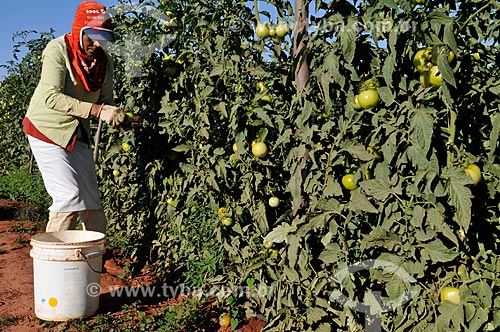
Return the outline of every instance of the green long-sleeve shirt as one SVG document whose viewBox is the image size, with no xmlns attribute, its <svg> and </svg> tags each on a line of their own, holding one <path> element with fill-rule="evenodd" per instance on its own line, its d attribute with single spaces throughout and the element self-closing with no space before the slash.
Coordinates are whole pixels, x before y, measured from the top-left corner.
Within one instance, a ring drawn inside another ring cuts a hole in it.
<svg viewBox="0 0 500 332">
<path fill-rule="evenodd" d="M 101 89 L 94 92 L 87 91 L 73 68 L 69 59 L 64 35 L 49 42 L 42 54 L 42 68 L 41 77 L 30 102 L 26 116 L 39 131 L 55 143 L 63 147 L 67 146 L 80 123 L 83 125 L 88 137 L 90 137 L 90 112 L 92 105 L 96 103 L 101 104 L 115 105 L 113 101 L 113 64 L 111 58 L 107 55 L 106 75 Z"/>
</svg>

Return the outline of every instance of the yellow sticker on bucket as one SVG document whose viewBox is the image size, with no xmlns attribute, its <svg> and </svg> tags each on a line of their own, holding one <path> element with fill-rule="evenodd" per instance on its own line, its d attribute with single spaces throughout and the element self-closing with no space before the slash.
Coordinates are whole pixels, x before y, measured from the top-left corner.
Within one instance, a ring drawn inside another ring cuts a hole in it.
<svg viewBox="0 0 500 332">
<path fill-rule="evenodd" d="M 48 302 L 49 306 L 54 307 L 56 307 L 58 305 L 58 301 L 57 299 L 52 297 L 53 298 L 49 298 Z"/>
</svg>

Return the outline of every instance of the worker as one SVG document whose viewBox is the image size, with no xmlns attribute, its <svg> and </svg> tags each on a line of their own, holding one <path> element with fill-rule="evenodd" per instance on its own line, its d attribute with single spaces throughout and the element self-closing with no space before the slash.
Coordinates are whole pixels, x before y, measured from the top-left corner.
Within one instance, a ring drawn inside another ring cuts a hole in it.
<svg viewBox="0 0 500 332">
<path fill-rule="evenodd" d="M 41 77 L 33 95 L 23 122 L 23 127 L 44 182 L 45 188 L 52 199 L 46 231 L 51 232 L 75 229 L 79 218 L 85 230 L 96 231 L 106 233 L 106 218 L 100 200 L 100 195 L 95 168 L 95 163 L 90 143 L 90 125 L 92 117 L 99 119 L 113 128 L 118 128 L 125 120 L 125 115 L 113 101 L 113 62 L 103 48 L 103 43 L 116 41 L 111 18 L 102 4 L 92 1 L 82 1 L 78 7 L 74 17 L 71 33 L 55 38 L 48 43 L 42 54 Z"/>
</svg>

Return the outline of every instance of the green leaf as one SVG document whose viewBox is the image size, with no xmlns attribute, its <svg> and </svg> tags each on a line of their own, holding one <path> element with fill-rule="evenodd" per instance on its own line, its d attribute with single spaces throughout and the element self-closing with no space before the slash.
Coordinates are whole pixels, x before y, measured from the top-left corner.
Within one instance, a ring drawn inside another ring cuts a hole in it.
<svg viewBox="0 0 500 332">
<path fill-rule="evenodd" d="M 500 114 L 496 113 L 498 114 L 494 114 L 491 118 L 491 122 L 492 126 L 489 138 L 489 143 L 490 149 L 488 153 L 488 159 L 490 163 L 493 163 L 500 132 Z M 500 94 L 500 90 L 499 93 L 497 94 Z"/>
<path fill-rule="evenodd" d="M 476 293 L 481 302 L 482 306 L 488 309 L 492 307 L 493 292 L 492 290 L 486 281 L 482 280 L 479 281 L 470 285 L 470 289 L 475 293 Z"/>
<path fill-rule="evenodd" d="M 471 212 L 472 204 L 471 199 L 473 197 L 469 188 L 461 182 L 451 178 L 448 182 L 447 191 L 449 195 L 449 203 L 456 209 L 455 218 L 459 225 L 463 227 L 464 232 L 467 232 L 470 224 L 471 218 Z"/>
<path fill-rule="evenodd" d="M 408 147 L 406 151 L 406 153 L 413 166 L 417 167 L 417 168 L 425 171 L 429 169 L 430 164 L 428 160 L 424 151 L 417 145 L 413 145 L 409 147 Z"/>
<path fill-rule="evenodd" d="M 457 246 L 459 245 L 458 238 L 448 224 L 444 223 L 444 218 L 442 214 L 438 209 L 434 208 L 427 209 L 427 221 L 430 227 L 441 233 L 448 239 L 451 241 Z"/>
<path fill-rule="evenodd" d="M 372 159 L 373 159 L 373 155 L 368 151 L 364 145 L 355 143 L 353 143 L 348 145 L 345 149 L 345 151 L 349 152 L 352 156 L 356 158 L 364 161 L 368 161 Z"/>
<path fill-rule="evenodd" d="M 460 328 L 464 323 L 464 308 L 460 305 L 456 305 L 446 301 L 444 301 L 438 306 L 439 314 L 436 322 L 441 331 L 451 332 L 454 331 L 461 331 Z"/>
<path fill-rule="evenodd" d="M 325 249 L 320 253 L 319 258 L 322 261 L 326 264 L 332 264 L 337 262 L 343 258 L 345 256 L 341 249 L 339 244 L 335 243 L 331 243 L 327 244 Z"/>
<path fill-rule="evenodd" d="M 292 207 L 294 212 L 298 210 L 300 207 L 302 203 L 302 186 L 301 188 L 302 181 L 301 177 L 295 174 L 294 174 L 290 180 L 288 184 L 288 189 L 292 195 L 293 203 Z"/>
<path fill-rule="evenodd" d="M 210 76 L 218 76 L 222 75 L 225 71 L 223 64 L 215 64 L 213 67 L 213 68 L 210 73 Z"/>
<path fill-rule="evenodd" d="M 250 212 L 252 217 L 256 222 L 261 233 L 265 233 L 266 232 L 268 228 L 268 224 L 266 212 L 266 208 L 265 204 L 261 201 L 259 201 L 255 209 L 251 209 Z"/>
<path fill-rule="evenodd" d="M 425 156 L 429 151 L 433 136 L 433 125 L 434 119 L 432 115 L 433 111 L 432 109 L 422 108 L 419 107 L 414 109 L 413 115 L 410 121 L 410 127 L 411 137 L 414 144 L 421 150 Z"/>
<path fill-rule="evenodd" d="M 477 306 L 475 312 L 475 313 L 471 320 L 469 321 L 468 332 L 485 331 L 480 329 L 484 326 L 484 324 L 488 322 L 488 317 L 489 313 L 488 309 L 486 309 L 480 306 Z"/>
<path fill-rule="evenodd" d="M 214 109 L 218 111 L 223 117 L 227 118 L 228 116 L 226 108 L 226 103 L 224 102 L 220 102 L 214 106 Z"/>
<path fill-rule="evenodd" d="M 329 211 L 333 212 L 338 213 L 340 214 L 342 211 L 341 206 L 339 201 L 335 199 L 323 199 L 319 201 L 315 207 L 323 211 Z"/>
<path fill-rule="evenodd" d="M 277 243 L 284 243 L 282 242 L 288 243 L 288 234 L 295 232 L 297 229 L 297 227 L 285 223 L 283 224 L 278 226 L 265 236 L 265 240 Z"/>
<path fill-rule="evenodd" d="M 179 152 L 184 152 L 189 151 L 194 149 L 194 146 L 190 144 L 182 144 L 177 146 L 171 149 L 174 151 Z"/>
<path fill-rule="evenodd" d="M 489 91 L 494 94 L 496 95 L 500 95 L 500 84 L 496 85 L 491 87 L 489 87 Z"/>
<path fill-rule="evenodd" d="M 319 321 L 328 314 L 322 309 L 317 307 L 311 307 L 313 308 L 308 308 L 306 312 L 307 321 L 309 324 L 313 324 Z"/>
<path fill-rule="evenodd" d="M 397 3 L 393 0 L 383 0 L 379 2 L 381 2 L 381 3 L 390 8 L 397 9 L 398 9 L 398 7 Z"/>
<path fill-rule="evenodd" d="M 352 63 L 355 54 L 356 44 L 355 39 L 356 41 L 356 29 L 352 29 L 341 29 L 338 35 L 342 49 L 342 53 L 347 63 Z M 347 26 L 354 26 L 358 22 L 354 17 L 349 17 L 347 24 Z"/>
<path fill-rule="evenodd" d="M 298 253 L 300 245 L 300 241 L 299 237 L 294 235 L 290 235 L 288 238 L 288 242 L 287 257 L 289 261 L 289 267 L 293 269 L 298 259 Z"/>
<path fill-rule="evenodd" d="M 315 329 L 315 332 L 331 332 L 332 330 L 331 324 L 329 323 L 323 323 L 319 325 L 317 329 Z"/>
<path fill-rule="evenodd" d="M 453 50 L 456 54 L 458 50 L 457 43 L 455 37 L 456 33 L 454 30 L 454 22 L 450 22 L 446 24 L 444 31 L 444 42 L 451 48 L 449 49 Z"/>
<path fill-rule="evenodd" d="M 284 267 L 284 272 L 287 277 L 288 280 L 292 282 L 298 282 L 300 281 L 300 277 L 298 273 L 295 269 L 290 268 L 287 266 Z"/>
<path fill-rule="evenodd" d="M 431 11 L 427 17 L 431 24 L 442 24 L 444 25 L 449 23 L 453 23 L 453 20 L 449 17 L 444 8 L 436 8 Z"/>
<path fill-rule="evenodd" d="M 385 201 L 390 195 L 395 192 L 390 188 L 388 183 L 386 181 L 380 180 L 377 178 L 373 180 L 361 181 L 360 186 L 367 195 L 372 197 L 379 201 Z"/>
<path fill-rule="evenodd" d="M 381 99 L 387 107 L 393 104 L 395 100 L 395 97 L 392 91 L 389 87 L 385 86 L 378 88 L 377 91 Z"/>
<path fill-rule="evenodd" d="M 454 78 L 454 73 L 448 62 L 447 55 L 445 52 L 440 52 L 438 56 L 437 63 L 439 71 L 445 81 L 451 85 L 456 88 L 457 87 L 455 77 Z"/>
<path fill-rule="evenodd" d="M 367 235 L 365 235 L 361 241 L 360 246 L 363 249 L 374 247 L 383 247 L 389 250 L 393 250 L 397 246 L 401 245 L 402 241 L 399 235 L 393 232 L 386 230 L 381 227 L 375 229 Z"/>
<path fill-rule="evenodd" d="M 270 127 L 274 127 L 274 125 L 271 119 L 267 113 L 268 112 L 260 108 L 258 108 L 254 110 L 254 113 L 257 114 L 258 118 L 259 118 L 264 121 L 264 123 Z"/>
<path fill-rule="evenodd" d="M 351 192 L 351 196 L 350 201 L 348 206 L 350 210 L 357 211 L 362 211 L 370 213 L 378 213 L 378 210 L 371 204 L 366 195 L 359 191 L 360 190 L 356 190 Z"/>
<path fill-rule="evenodd" d="M 384 77 L 384 79 L 389 87 L 392 87 L 392 77 L 395 70 L 396 62 L 395 56 L 392 52 L 385 60 L 382 68 L 382 72 Z"/>
<path fill-rule="evenodd" d="M 206 98 L 207 97 L 214 91 L 214 87 L 212 86 L 207 86 L 201 91 L 200 95 L 202 98 Z"/>
<path fill-rule="evenodd" d="M 434 263 L 441 262 L 446 262 L 451 261 L 458 256 L 458 252 L 455 251 L 446 247 L 441 240 L 437 239 L 429 243 L 419 245 L 422 247 L 422 255 L 425 259 L 430 260 Z"/>
<path fill-rule="evenodd" d="M 415 227 L 416 228 L 423 228 L 423 224 L 425 213 L 426 212 L 424 208 L 420 206 L 416 206 L 413 210 L 412 217 L 410 220 L 411 225 Z"/>
<path fill-rule="evenodd" d="M 327 181 L 326 186 L 324 189 L 323 194 L 325 197 L 336 196 L 341 196 L 342 194 L 342 188 L 338 181 L 335 181 L 334 177 L 329 177 Z"/>
</svg>

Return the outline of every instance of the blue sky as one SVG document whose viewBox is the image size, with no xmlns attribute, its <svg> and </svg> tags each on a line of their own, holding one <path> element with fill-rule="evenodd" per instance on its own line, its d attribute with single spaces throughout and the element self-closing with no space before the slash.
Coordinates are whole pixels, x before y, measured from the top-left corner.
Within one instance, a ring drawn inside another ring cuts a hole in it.
<svg viewBox="0 0 500 332">
<path fill-rule="evenodd" d="M 74 14 L 81 0 L 15 0 L 13 1 L 2 1 L 2 8 L 3 16 L 0 22 L 0 29 L 2 32 L 0 35 L 1 48 L 0 46 L 0 64 L 5 64 L 12 59 L 12 50 L 14 43 L 12 39 L 13 34 L 20 31 L 29 30 L 35 30 L 39 32 L 46 32 L 53 28 L 56 35 L 61 35 L 65 33 L 70 32 Z M 115 0 L 100 0 L 99 2 L 106 6 L 110 7 L 119 3 Z M 5 76 L 5 69 L 0 68 L 0 77 Z"/>
</svg>

